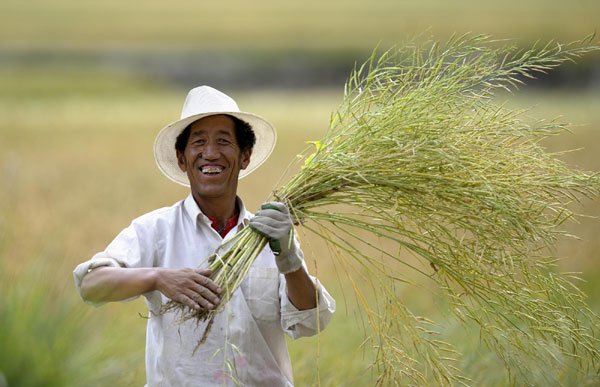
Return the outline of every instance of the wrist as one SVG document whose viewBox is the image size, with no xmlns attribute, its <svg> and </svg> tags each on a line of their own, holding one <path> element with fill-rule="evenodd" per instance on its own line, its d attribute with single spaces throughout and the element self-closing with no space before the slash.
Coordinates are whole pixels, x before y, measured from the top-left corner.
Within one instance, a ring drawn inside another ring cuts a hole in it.
<svg viewBox="0 0 600 387">
<path fill-rule="evenodd" d="M 158 267 L 154 267 L 149 270 L 148 280 L 149 284 L 149 290 L 152 291 L 161 291 L 162 285 L 162 278 L 163 271 L 167 269 L 166 268 Z"/>
<path fill-rule="evenodd" d="M 297 271 L 303 267 L 303 255 L 301 250 L 295 248 L 275 256 L 275 261 L 277 266 L 280 273 L 286 275 Z"/>
</svg>

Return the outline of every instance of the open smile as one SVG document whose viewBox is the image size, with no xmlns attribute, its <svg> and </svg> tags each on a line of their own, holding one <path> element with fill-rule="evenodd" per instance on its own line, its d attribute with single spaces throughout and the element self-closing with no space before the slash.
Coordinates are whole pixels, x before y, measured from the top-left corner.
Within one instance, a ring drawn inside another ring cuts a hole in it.
<svg viewBox="0 0 600 387">
<path fill-rule="evenodd" d="M 200 170 L 203 175 L 212 176 L 219 175 L 224 169 L 224 167 L 215 165 L 208 165 L 200 167 Z"/>
</svg>

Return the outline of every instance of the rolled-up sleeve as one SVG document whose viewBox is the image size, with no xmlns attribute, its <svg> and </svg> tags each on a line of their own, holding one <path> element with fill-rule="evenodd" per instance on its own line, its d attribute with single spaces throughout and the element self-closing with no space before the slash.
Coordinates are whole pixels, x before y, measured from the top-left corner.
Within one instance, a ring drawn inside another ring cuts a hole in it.
<svg viewBox="0 0 600 387">
<path fill-rule="evenodd" d="M 107 247 L 105 251 L 97 253 L 89 260 L 78 265 L 73 272 L 76 289 L 81 297 L 81 285 L 85 276 L 94 269 L 105 266 L 110 267 L 136 267 L 140 266 L 141 257 L 140 250 L 140 246 L 135 228 L 134 229 L 133 225 L 124 229 Z M 93 302 L 82 298 L 84 302 L 91 305 L 100 306 L 106 302 Z M 129 301 L 138 297 L 134 297 L 123 301 Z"/>
<path fill-rule="evenodd" d="M 76 288 L 78 293 L 85 303 L 92 305 L 99 306 L 106 302 L 95 302 L 87 300 L 81 296 L 81 285 L 85 276 L 91 271 L 96 268 L 105 266 L 108 267 L 124 267 L 126 266 L 113 258 L 106 256 L 104 252 L 96 254 L 89 260 L 78 265 L 73 272 L 74 279 Z"/>
<path fill-rule="evenodd" d="M 299 310 L 292 304 L 287 295 L 286 285 L 285 280 L 280 281 L 281 319 L 281 324 L 282 328 L 287 335 L 293 339 L 303 337 L 312 336 L 323 330 L 328 324 L 335 310 L 335 301 L 327 291 L 316 278 L 311 277 L 317 288 L 318 304 L 316 308 L 304 310 Z"/>
</svg>

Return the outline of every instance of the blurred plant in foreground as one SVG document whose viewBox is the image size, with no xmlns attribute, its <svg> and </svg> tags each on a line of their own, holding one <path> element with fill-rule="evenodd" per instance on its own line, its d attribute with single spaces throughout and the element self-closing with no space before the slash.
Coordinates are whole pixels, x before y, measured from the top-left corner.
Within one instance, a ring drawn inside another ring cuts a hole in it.
<svg viewBox="0 0 600 387">
<path fill-rule="evenodd" d="M 498 89 L 512 89 L 536 72 L 543 72 L 600 47 L 591 45 L 593 37 L 567 45 L 553 43 L 521 52 L 510 47 L 494 48 L 494 42 L 483 36 L 452 37 L 446 44 L 406 45 L 372 57 L 352 73 L 345 87 L 344 99 L 331 118 L 329 130 L 303 162 L 303 168 L 272 195 L 287 204 L 296 222 L 328 242 L 332 255 L 347 272 L 374 333 L 370 340 L 376 355 L 374 367 L 380 385 L 469 384 L 469 378 L 459 368 L 460 357 L 453 345 L 438 338 L 439 329 L 432 320 L 413 314 L 397 295 L 395 284 L 412 281 L 415 272 L 439 285 L 457 318 L 503 361 L 511 383 L 543 380 L 555 384 L 574 372 L 580 376 L 598 376 L 598 317 L 585 305 L 585 295 L 574 285 L 575 275 L 554 272 L 556 261 L 549 252 L 560 234 L 559 226 L 576 215 L 568 208 L 582 196 L 597 197 L 600 187 L 600 176 L 572 170 L 539 145 L 540 140 L 565 130 L 561 123 L 541 121 L 529 123 L 520 111 L 498 106 L 492 98 Z M 219 310 L 195 312 L 171 301 L 164 310 L 180 310 L 182 320 L 197 318 L 211 321 L 239 285 L 257 253 L 266 245 L 266 240 L 247 227 L 210 259 L 214 280 L 226 291 Z M 399 254 L 404 249 L 426 265 L 418 265 Z M 377 298 L 370 302 L 363 294 L 371 288 Z"/>
<path fill-rule="evenodd" d="M 69 268 L 62 267 L 56 257 L 43 257 L 35 264 L 27 264 L 16 273 L 8 268 L 6 257 L 0 256 L 0 373 L 4 375 L 9 386 L 103 386 L 114 384 L 120 385 L 134 379 L 133 374 L 137 367 L 126 338 L 129 332 L 112 331 L 110 321 L 97 321 L 90 308 L 81 302 L 74 292 Z"/>
</svg>

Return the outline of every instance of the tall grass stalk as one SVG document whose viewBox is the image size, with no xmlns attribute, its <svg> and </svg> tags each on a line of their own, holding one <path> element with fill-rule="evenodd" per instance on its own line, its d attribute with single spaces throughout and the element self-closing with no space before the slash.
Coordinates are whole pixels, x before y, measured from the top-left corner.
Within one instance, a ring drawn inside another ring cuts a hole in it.
<svg viewBox="0 0 600 387">
<path fill-rule="evenodd" d="M 370 323 L 379 385 L 468 384 L 469 380 L 460 369 L 460 354 L 439 337 L 439 329 L 433 322 L 408 310 L 394 287 L 420 274 L 440 286 L 457 319 L 470 326 L 475 322 L 479 329 L 473 333 L 504 362 L 511 382 L 529 381 L 542 364 L 548 371 L 544 377 L 555 383 L 566 371 L 597 376 L 600 357 L 598 349 L 598 318 L 585 304 L 585 295 L 576 287 L 574 275 L 557 273 L 551 247 L 563 233 L 558 226 L 576 216 L 569 207 L 583 197 L 597 197 L 600 187 L 600 176 L 573 170 L 541 147 L 540 140 L 564 131 L 566 127 L 558 122 L 526 119 L 523 111 L 509 109 L 494 102 L 494 93 L 500 89 L 513 90 L 526 79 L 599 48 L 592 45 L 593 36 L 567 45 L 552 43 L 520 52 L 510 47 L 497 48 L 497 43 L 483 36 L 452 37 L 447 43 L 415 44 L 394 48 L 381 54 L 374 53 L 368 61 L 354 70 L 345 86 L 343 101 L 332 115 L 327 133 L 301 161 L 302 169 L 272 194 L 272 198 L 287 203 L 297 225 L 315 233 L 329 243 L 333 258 L 344 265 L 353 265 L 368 281 L 352 281 Z M 240 283 L 257 254 L 267 242 L 247 227 L 211 259 L 214 279 L 225 291 L 219 310 L 195 312 L 170 302 L 166 309 L 180 308 L 183 318 L 213 319 Z M 378 296 L 374 302 L 362 296 L 361 286 L 372 286 Z M 412 253 L 416 261 L 398 253 L 399 249 Z"/>
</svg>

